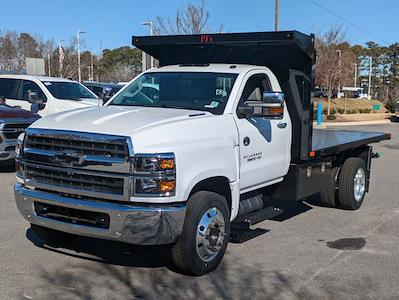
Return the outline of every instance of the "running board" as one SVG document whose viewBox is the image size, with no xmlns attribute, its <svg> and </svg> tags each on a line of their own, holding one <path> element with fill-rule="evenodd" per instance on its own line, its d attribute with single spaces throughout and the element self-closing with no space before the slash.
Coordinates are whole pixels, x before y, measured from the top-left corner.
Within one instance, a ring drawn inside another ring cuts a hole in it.
<svg viewBox="0 0 399 300">
<path fill-rule="evenodd" d="M 230 242 L 235 243 L 242 243 L 249 240 L 268 232 L 268 230 L 260 228 L 252 229 L 251 230 L 250 226 L 272 218 L 277 216 L 283 213 L 283 209 L 272 207 L 268 207 L 261 210 L 255 211 L 239 217 L 231 224 Z"/>
<path fill-rule="evenodd" d="M 263 221 L 266 220 L 270 219 L 279 215 L 283 213 L 283 210 L 279 208 L 273 207 L 268 207 L 261 210 L 255 211 L 242 216 L 239 216 L 235 221 L 234 219 L 234 223 L 249 223 L 250 225 L 254 225 Z"/>
</svg>

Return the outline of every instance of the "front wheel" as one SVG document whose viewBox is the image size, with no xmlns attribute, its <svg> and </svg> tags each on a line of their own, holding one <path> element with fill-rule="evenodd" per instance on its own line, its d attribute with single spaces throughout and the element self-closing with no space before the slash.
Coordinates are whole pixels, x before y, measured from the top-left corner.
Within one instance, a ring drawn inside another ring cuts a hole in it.
<svg viewBox="0 0 399 300">
<path fill-rule="evenodd" d="M 203 275 L 212 271 L 220 264 L 226 250 L 230 234 L 230 212 L 225 198 L 217 193 L 205 191 L 201 191 L 192 195 L 188 201 L 187 206 L 187 211 L 182 234 L 180 238 L 172 248 L 172 256 L 173 260 L 179 269 L 186 273 L 196 275 Z"/>
</svg>

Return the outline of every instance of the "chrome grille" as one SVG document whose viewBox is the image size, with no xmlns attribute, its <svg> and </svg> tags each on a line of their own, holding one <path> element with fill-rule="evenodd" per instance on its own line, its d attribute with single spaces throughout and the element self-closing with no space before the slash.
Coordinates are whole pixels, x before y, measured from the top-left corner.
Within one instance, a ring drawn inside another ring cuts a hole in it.
<svg viewBox="0 0 399 300">
<path fill-rule="evenodd" d="M 8 139 L 17 139 L 19 135 L 25 131 L 25 129 L 32 123 L 20 123 L 16 124 L 12 123 L 8 123 L 4 125 L 2 130 L 5 138 Z"/>
<path fill-rule="evenodd" d="M 41 190 L 64 195 L 72 195 L 78 197 L 87 197 L 102 200 L 129 201 L 127 184 L 130 182 L 128 175 L 124 176 L 99 172 L 85 171 L 77 169 L 53 167 L 44 165 L 40 165 L 28 163 L 21 163 L 19 172 L 24 179 L 24 184 Z"/>
<path fill-rule="evenodd" d="M 19 159 L 25 184 L 49 192 L 107 200 L 129 201 L 130 165 L 130 156 L 133 152 L 129 137 L 56 130 L 33 129 L 27 128 L 22 154 Z"/>
<path fill-rule="evenodd" d="M 88 138 L 87 134 L 62 134 L 56 135 L 54 134 L 50 135 L 33 133 L 28 131 L 25 147 L 33 149 L 46 150 L 60 152 L 67 150 L 72 150 L 76 153 L 82 155 L 97 156 L 109 158 L 119 158 L 126 159 L 128 156 L 128 147 L 126 138 L 115 137 L 113 138 L 103 139 L 104 136 L 99 135 L 97 140 L 95 135 Z"/>
<path fill-rule="evenodd" d="M 27 166 L 25 174 L 27 180 L 33 180 L 39 183 L 56 186 L 64 187 L 72 189 L 84 190 L 99 193 L 107 193 L 119 195 L 123 195 L 124 182 L 123 178 L 116 178 L 81 174 L 68 171 L 69 172 L 57 170 L 45 169 L 42 167 Z"/>
</svg>

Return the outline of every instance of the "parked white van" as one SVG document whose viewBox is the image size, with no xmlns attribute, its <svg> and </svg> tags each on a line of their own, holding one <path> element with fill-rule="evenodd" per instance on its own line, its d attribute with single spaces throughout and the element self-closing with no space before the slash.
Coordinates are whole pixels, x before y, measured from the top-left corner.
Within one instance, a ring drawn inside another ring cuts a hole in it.
<svg viewBox="0 0 399 300">
<path fill-rule="evenodd" d="M 8 105 L 32 111 L 44 116 L 58 112 L 91 106 L 99 106 L 102 102 L 96 95 L 83 85 L 75 81 L 62 78 L 22 75 L 0 75 L 0 97 L 3 97 Z"/>
</svg>

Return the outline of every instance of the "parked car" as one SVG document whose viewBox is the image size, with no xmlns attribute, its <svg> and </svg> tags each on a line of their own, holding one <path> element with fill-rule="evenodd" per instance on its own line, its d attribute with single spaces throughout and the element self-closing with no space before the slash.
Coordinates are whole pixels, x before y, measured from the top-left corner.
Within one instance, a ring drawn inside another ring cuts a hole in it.
<svg viewBox="0 0 399 300">
<path fill-rule="evenodd" d="M 83 82 L 82 83 L 100 98 L 102 99 L 104 104 L 125 85 L 109 83 L 95 82 L 91 82 L 87 81 Z"/>
<path fill-rule="evenodd" d="M 60 78 L 24 75 L 0 75 L 0 97 L 4 97 L 7 105 L 36 112 L 43 116 L 58 112 L 79 108 L 102 105 L 102 102 L 96 95 L 83 85 L 75 81 Z"/>
<path fill-rule="evenodd" d="M 14 161 L 15 147 L 17 143 L 17 139 L 20 134 L 24 132 L 27 127 L 40 118 L 38 114 L 28 111 L 0 104 L 0 165 L 8 164 L 12 164 Z M 0 103 L 2 102 L 0 99 Z"/>
<path fill-rule="evenodd" d="M 19 139 L 17 180 L 15 198 L 20 213 L 31 225 L 32 231 L 46 243 L 61 242 L 79 235 L 145 245 L 170 245 L 172 259 L 180 271 L 201 276 L 213 270 L 220 264 L 230 241 L 242 243 L 263 233 L 249 228 L 255 224 L 284 213 L 280 204 L 269 203 L 271 198 L 297 201 L 318 193 L 325 205 L 352 210 L 360 208 L 369 189 L 373 143 L 391 138 L 387 133 L 333 130 L 318 130 L 313 127 L 312 89 L 315 61 L 314 37 L 295 31 L 200 35 L 132 37 L 133 45 L 159 60 L 161 67 L 144 72 L 114 96 L 105 106 L 65 115 L 57 114 L 37 120 Z M 149 95 L 146 85 L 156 83 Z M 241 247 L 243 256 L 247 255 L 245 247 Z"/>
<path fill-rule="evenodd" d="M 319 98 L 327 98 L 327 94 L 326 94 L 325 90 L 317 86 L 314 89 L 314 97 Z"/>
</svg>

